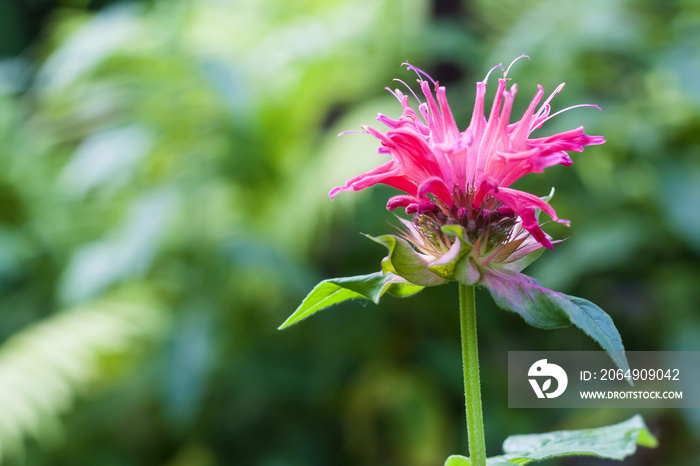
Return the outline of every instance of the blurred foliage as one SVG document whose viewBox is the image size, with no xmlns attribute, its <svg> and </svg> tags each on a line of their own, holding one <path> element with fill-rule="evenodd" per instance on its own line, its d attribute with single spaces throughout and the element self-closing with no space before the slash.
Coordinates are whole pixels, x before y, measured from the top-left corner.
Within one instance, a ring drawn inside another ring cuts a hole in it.
<svg viewBox="0 0 700 466">
<path fill-rule="evenodd" d="M 574 155 L 574 168 L 557 167 L 522 180 L 520 187 L 544 195 L 557 186 L 553 206 L 573 227 L 547 226 L 554 237 L 570 237 L 528 270 L 548 287 L 590 299 L 612 315 L 629 350 L 698 349 L 700 288 L 700 79 L 700 4 L 691 0 L 501 1 L 353 0 L 175 0 L 167 2 L 21 2 L 2 2 L 4 61 L 0 62 L 0 306 L 0 450 L 5 464 L 98 465 L 436 465 L 453 453 L 466 453 L 455 287 L 430 289 L 409 300 L 387 299 L 378 307 L 348 303 L 282 333 L 275 330 L 317 281 L 325 278 L 375 272 L 384 251 L 357 233 L 386 233 L 393 217 L 383 208 L 390 188 L 341 195 L 332 204 L 325 195 L 332 187 L 378 163 L 373 138 L 336 133 L 370 122 L 376 112 L 397 115 L 401 107 L 383 90 L 395 76 L 412 79 L 398 64 L 408 59 L 448 85 L 449 98 L 462 127 L 468 124 L 474 85 L 492 65 L 528 52 L 533 61 L 518 63 L 510 75 L 519 82 L 521 111 L 539 82 L 550 90 L 565 79 L 570 83 L 554 102 L 557 108 L 588 101 L 602 106 L 603 114 L 584 108 L 558 116 L 542 134 L 585 124 L 588 134 L 604 134 L 608 143 Z M 574 330 L 541 331 L 495 308 L 486 295 L 478 295 L 487 448 L 494 453 L 507 435 L 615 423 L 632 415 L 620 410 L 508 410 L 505 365 L 508 350 L 595 350 L 594 344 Z M 687 410 L 643 412 L 662 447 L 637 454 L 628 464 L 696 465 L 700 460 L 700 413 Z M 609 464 L 589 459 L 550 464 Z"/>
</svg>

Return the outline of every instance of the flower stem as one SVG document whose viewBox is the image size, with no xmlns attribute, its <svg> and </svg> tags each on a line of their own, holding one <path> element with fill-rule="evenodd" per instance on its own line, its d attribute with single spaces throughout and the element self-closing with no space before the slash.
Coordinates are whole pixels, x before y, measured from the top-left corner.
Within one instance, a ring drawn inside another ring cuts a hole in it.
<svg viewBox="0 0 700 466">
<path fill-rule="evenodd" d="M 476 324 L 476 312 L 474 286 L 469 286 L 459 283 L 461 340 L 465 389 L 465 397 L 467 424 L 467 433 L 471 466 L 486 466 L 485 441 L 483 423 L 478 356 L 478 350 Z"/>
</svg>

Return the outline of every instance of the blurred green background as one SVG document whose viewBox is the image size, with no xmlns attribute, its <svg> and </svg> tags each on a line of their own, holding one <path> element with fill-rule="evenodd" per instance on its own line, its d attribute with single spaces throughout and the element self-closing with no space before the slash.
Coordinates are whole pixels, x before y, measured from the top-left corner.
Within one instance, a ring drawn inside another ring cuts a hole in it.
<svg viewBox="0 0 700 466">
<path fill-rule="evenodd" d="M 397 117 L 401 107 L 383 88 L 395 77 L 414 82 L 400 63 L 407 59 L 449 87 L 447 93 L 462 129 L 469 122 L 475 83 L 493 66 L 527 52 L 533 60 L 519 62 L 510 73 L 520 90 L 515 113 L 524 110 L 538 82 L 550 91 L 563 80 L 569 83 L 553 107 L 596 102 L 604 112 L 578 108 L 550 121 L 541 136 L 585 124 L 588 134 L 604 134 L 608 142 L 575 155 L 573 168 L 557 167 L 521 180 L 519 187 L 544 196 L 556 185 L 553 204 L 560 216 L 572 220 L 571 229 L 547 225 L 554 237 L 569 237 L 527 270 L 547 287 L 595 301 L 614 318 L 628 350 L 700 350 L 700 1 L 521 0 L 173 0 L 169 1 L 1 0 L 0 13 L 0 456 L 7 465 L 323 466 L 328 465 L 435 466 L 452 453 L 466 453 L 456 285 L 428 289 L 410 300 L 387 298 L 378 306 L 349 302 L 280 333 L 275 329 L 322 278 L 376 272 L 385 250 L 359 235 L 391 232 L 394 218 L 383 207 L 392 189 L 381 187 L 328 200 L 328 190 L 383 160 L 370 136 L 336 134 L 372 121 L 378 111 Z M 620 410 L 508 410 L 505 369 L 508 350 L 597 350 L 593 342 L 575 329 L 545 331 L 528 327 L 520 318 L 495 308 L 487 293 L 477 294 L 487 448 L 494 455 L 507 435 L 603 425 L 623 421 L 633 413 Z M 625 465 L 700 465 L 700 413 L 696 410 L 641 410 L 662 447 L 639 452 Z M 608 460 L 574 459 L 548 465 L 608 465 Z"/>
</svg>

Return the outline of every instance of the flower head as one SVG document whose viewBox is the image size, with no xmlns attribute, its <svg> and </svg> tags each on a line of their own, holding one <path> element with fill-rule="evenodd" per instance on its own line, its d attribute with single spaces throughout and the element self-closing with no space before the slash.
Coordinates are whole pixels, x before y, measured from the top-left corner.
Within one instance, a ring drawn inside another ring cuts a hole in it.
<svg viewBox="0 0 700 466">
<path fill-rule="evenodd" d="M 573 163 L 567 151 L 581 152 L 585 146 L 605 143 L 603 136 L 586 136 L 581 127 L 547 137 L 531 138 L 531 133 L 551 118 L 574 107 L 595 105 L 579 105 L 551 114 L 550 101 L 564 88 L 562 83 L 543 103 L 544 91 L 541 85 L 520 120 L 511 123 L 511 112 L 518 84 L 507 85 L 508 68 L 500 78 L 488 118 L 484 115 L 487 78 L 476 84 L 476 99 L 470 123 L 464 132 L 459 130 L 447 101 L 445 88 L 421 70 L 405 62 L 408 69 L 417 73 L 424 102 L 406 86 L 419 103 L 417 112 L 411 107 L 408 96 L 398 90 L 389 90 L 401 103 L 404 113 L 396 120 L 381 114 L 376 119 L 388 127 L 386 133 L 365 125 L 362 130 L 380 140 L 379 153 L 390 155 L 389 161 L 370 171 L 357 176 L 329 192 L 332 199 L 339 191 L 360 190 L 379 183 L 394 187 L 406 193 L 389 198 L 387 209 L 405 208 L 406 213 L 414 216 L 413 222 L 404 222 L 404 236 L 420 251 L 438 258 L 452 247 L 453 241 L 441 228 L 445 225 L 458 225 L 464 229 L 466 240 L 479 247 L 480 257 L 496 257 L 510 251 L 509 255 L 543 246 L 551 249 L 553 243 L 542 230 L 536 213 L 543 210 L 555 221 L 568 225 L 569 221 L 559 219 L 547 200 L 526 192 L 510 188 L 515 181 L 532 172 L 541 173 L 547 167 L 558 164 L 569 166 Z"/>
<path fill-rule="evenodd" d="M 575 325 L 599 343 L 622 371 L 629 370 L 620 336 L 610 318 L 602 309 L 587 300 L 546 289 L 534 279 L 520 272 L 540 255 L 543 247 L 552 248 L 552 241 L 541 229 L 537 214 L 543 210 L 555 221 L 568 224 L 566 220 L 559 219 L 548 200 L 510 187 L 517 180 L 530 172 L 540 172 L 555 164 L 572 165 L 568 151 L 580 152 L 586 146 L 605 142 L 603 137 L 585 135 L 581 127 L 543 138 L 532 138 L 531 133 L 561 111 L 551 114 L 550 102 L 563 87 L 562 83 L 543 103 L 544 91 L 540 86 L 521 119 L 511 124 L 511 112 L 518 85 L 507 86 L 508 67 L 500 79 L 488 118 L 484 116 L 487 77 L 476 85 L 476 100 L 470 123 L 464 132 L 459 130 L 447 102 L 445 89 L 421 70 L 405 64 L 417 73 L 425 103 L 410 91 L 419 103 L 417 113 L 409 104 L 409 97 L 398 90 L 390 91 L 401 103 L 404 113 L 396 120 L 380 114 L 378 120 L 390 128 L 385 132 L 363 125 L 363 130 L 381 140 L 379 152 L 391 156 L 389 161 L 373 170 L 355 177 L 330 192 L 331 198 L 341 191 L 359 190 L 381 182 L 405 192 L 388 200 L 387 209 L 404 207 L 411 220 L 399 218 L 401 235 L 383 235 L 372 239 L 389 249 L 379 273 L 325 280 L 317 286 L 280 328 L 291 325 L 326 307 L 348 299 L 363 298 L 377 302 L 385 292 L 400 297 L 413 295 L 426 287 L 440 285 L 452 280 L 460 282 L 460 293 L 475 284 L 486 287 L 499 307 L 519 314 L 531 325 L 542 328 L 554 328 Z"/>
</svg>

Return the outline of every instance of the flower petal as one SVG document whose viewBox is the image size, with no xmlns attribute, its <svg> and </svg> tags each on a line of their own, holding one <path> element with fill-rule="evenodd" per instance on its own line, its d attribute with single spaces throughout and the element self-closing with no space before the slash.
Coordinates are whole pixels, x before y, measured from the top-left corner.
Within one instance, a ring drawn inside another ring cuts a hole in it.
<svg viewBox="0 0 700 466">
<path fill-rule="evenodd" d="M 386 208 L 390 211 L 394 210 L 400 207 L 406 207 L 412 204 L 419 202 L 419 199 L 415 197 L 407 195 L 398 195 L 390 198 L 387 203 Z"/>
<path fill-rule="evenodd" d="M 553 208 L 544 200 L 532 194 L 525 192 L 508 188 L 499 188 L 497 192 L 491 194 L 509 207 L 522 219 L 522 227 L 529 231 L 537 241 L 547 248 L 552 250 L 552 244 L 541 229 L 539 225 L 537 217 L 535 213 L 535 208 L 545 212 L 555 221 L 569 226 L 569 221 L 558 218 Z"/>
<path fill-rule="evenodd" d="M 394 161 L 390 161 L 366 173 L 357 176 L 348 180 L 344 186 L 337 187 L 330 191 L 329 196 L 333 199 L 340 191 L 358 191 L 380 183 L 388 185 L 414 195 L 417 194 L 417 185 L 399 174 L 399 170 Z"/>
<path fill-rule="evenodd" d="M 438 177 L 431 177 L 421 182 L 418 189 L 418 193 L 417 197 L 421 198 L 425 196 L 429 193 L 434 195 L 437 197 L 450 207 L 454 205 L 452 193 L 443 180 Z"/>
</svg>

